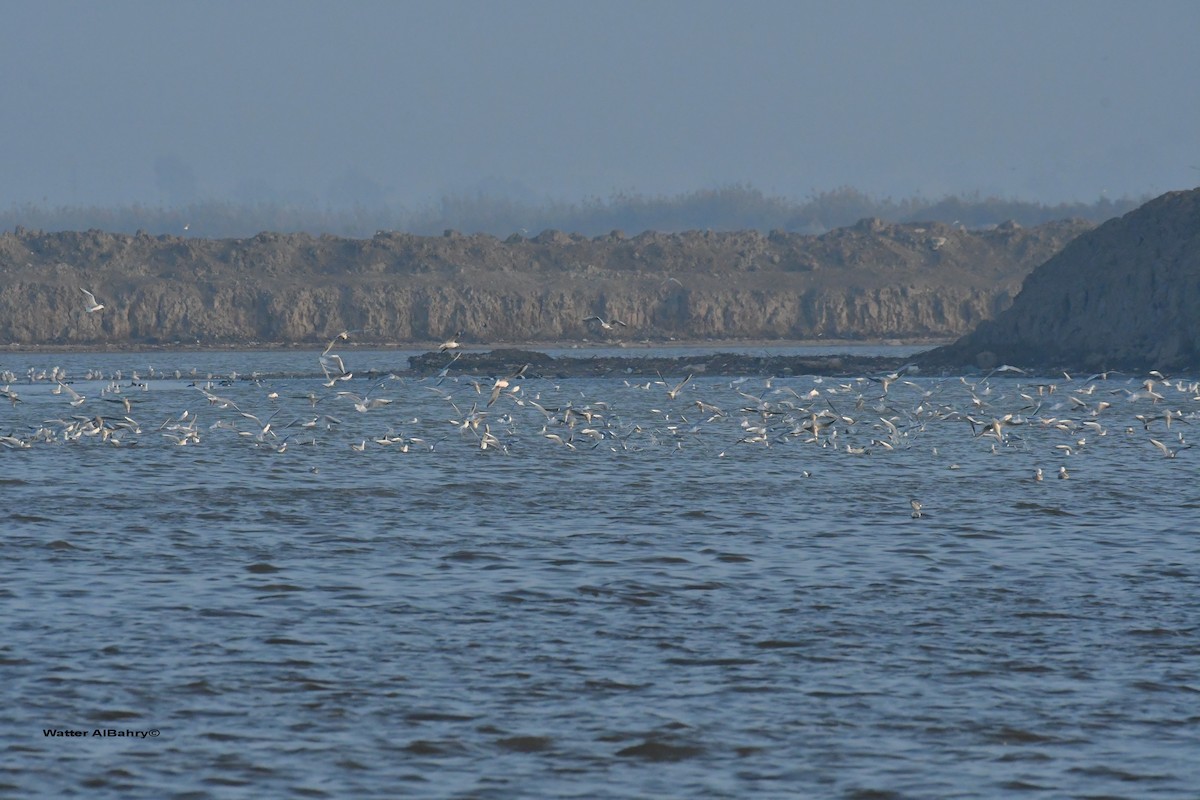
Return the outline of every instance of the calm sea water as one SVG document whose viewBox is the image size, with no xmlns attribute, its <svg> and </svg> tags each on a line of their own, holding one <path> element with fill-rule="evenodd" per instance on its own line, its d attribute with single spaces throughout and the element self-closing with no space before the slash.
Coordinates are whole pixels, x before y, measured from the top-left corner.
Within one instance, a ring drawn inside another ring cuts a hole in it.
<svg viewBox="0 0 1200 800">
<path fill-rule="evenodd" d="M 109 798 L 410 797 L 1093 797 L 1194 797 L 1200 784 L 1200 450 L 1187 449 L 1200 405 L 1194 378 L 996 375 L 962 377 L 760 378 L 626 379 L 513 379 L 489 407 L 493 379 L 388 379 L 405 354 L 341 350 L 354 378 L 326 388 L 313 352 L 4 356 L 13 402 L 0 396 L 0 700 L 0 796 Z M 52 380 L 59 366 L 78 400 Z"/>
</svg>

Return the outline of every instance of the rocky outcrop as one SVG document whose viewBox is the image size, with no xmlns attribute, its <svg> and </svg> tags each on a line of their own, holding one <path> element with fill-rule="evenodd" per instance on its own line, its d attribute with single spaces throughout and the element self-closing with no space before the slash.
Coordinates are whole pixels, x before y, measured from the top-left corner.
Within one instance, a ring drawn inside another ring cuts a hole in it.
<svg viewBox="0 0 1200 800">
<path fill-rule="evenodd" d="M 638 356 L 586 356 L 553 358 L 542 352 L 515 349 L 499 349 L 485 352 L 469 352 L 449 363 L 445 353 L 431 352 L 409 358 L 409 372 L 414 375 L 433 375 L 442 372 L 499 376 L 517 374 L 539 377 L 565 378 L 586 376 L 595 377 L 614 375 L 633 378 L 708 374 L 721 376 L 860 375 L 892 371 L 903 368 L 906 359 L 874 356 L 760 356 L 722 352 L 677 356 L 646 355 Z"/>
<path fill-rule="evenodd" d="M 1200 365 L 1200 189 L 1170 192 L 1077 238 L 1030 274 L 1010 308 L 952 345 L 933 352 L 923 360 L 931 364 L 972 364 L 985 368 L 1004 362 L 1024 366 L 1095 370 L 1113 369 L 1176 370 Z"/>
<path fill-rule="evenodd" d="M 20 229 L 0 236 L 0 343 L 78 345 L 314 343 L 342 330 L 356 330 L 358 342 L 407 343 L 438 341 L 460 330 L 466 342 L 702 339 L 950 338 L 1007 308 L 1026 274 L 1091 226 L 1079 220 L 1024 229 L 1011 223 L 986 231 L 968 231 L 940 224 L 894 225 L 868 220 L 818 236 L 753 232 L 584 236 L 548 231 L 533 238 L 457 234 L 431 238 L 385 231 L 370 239 L 267 233 L 239 241 L 87 232 L 45 233 Z M 106 306 L 102 313 L 86 314 L 80 287 L 91 289 Z M 583 320 L 595 315 L 628 323 L 613 334 Z"/>
</svg>

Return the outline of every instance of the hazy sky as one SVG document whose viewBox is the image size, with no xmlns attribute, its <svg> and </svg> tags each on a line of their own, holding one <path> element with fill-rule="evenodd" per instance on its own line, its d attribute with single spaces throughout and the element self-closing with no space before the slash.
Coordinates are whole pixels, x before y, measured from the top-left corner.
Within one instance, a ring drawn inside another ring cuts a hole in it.
<svg viewBox="0 0 1200 800">
<path fill-rule="evenodd" d="M 795 199 L 844 186 L 895 198 L 970 192 L 1049 202 L 1154 194 L 1200 183 L 1200 1 L 1110 0 L 1011 2 L 807 2 L 490 0 L 482 2 L 325 2 L 237 0 L 226 2 L 70 2 L 7 0 L 0 32 L 0 204 L 178 204 L 192 200 L 283 201 L 305 204 L 423 206 L 448 193 L 486 193 L 533 201 L 605 198 L 621 191 L 663 196 L 739 183 Z"/>
</svg>

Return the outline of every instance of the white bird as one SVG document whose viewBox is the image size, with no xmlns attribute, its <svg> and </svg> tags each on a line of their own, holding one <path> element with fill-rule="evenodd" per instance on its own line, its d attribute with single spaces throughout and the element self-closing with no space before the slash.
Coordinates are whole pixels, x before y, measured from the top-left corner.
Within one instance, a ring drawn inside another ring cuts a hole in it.
<svg viewBox="0 0 1200 800">
<path fill-rule="evenodd" d="M 65 390 L 71 397 L 70 405 L 76 407 L 81 405 L 85 402 L 86 398 L 81 395 L 68 385 L 60 381 L 57 386 L 61 387 L 60 391 Z"/>
<path fill-rule="evenodd" d="M 336 396 L 348 399 L 353 403 L 355 409 L 361 413 L 365 413 L 369 411 L 392 403 L 392 399 L 382 398 L 372 398 L 360 397 L 353 393 L 346 391 L 339 391 Z"/>
<path fill-rule="evenodd" d="M 93 313 L 101 310 L 105 308 L 104 304 L 99 303 L 93 293 L 86 289 L 80 288 L 80 290 L 86 297 L 88 302 L 87 313 Z"/>
<path fill-rule="evenodd" d="M 340 376 L 348 374 L 341 356 L 335 353 L 327 353 L 319 356 L 319 363 L 322 369 L 325 373 L 327 379 L 331 377 L 331 373 L 336 369 L 336 374 Z"/>
<path fill-rule="evenodd" d="M 441 344 L 438 349 L 438 353 L 454 349 L 460 348 L 461 344 L 458 340 L 463 335 L 463 331 L 460 330 L 454 334 L 454 336 Z"/>
<path fill-rule="evenodd" d="M 1175 458 L 1178 452 L 1185 449 L 1189 449 L 1191 446 L 1190 444 L 1173 450 L 1157 439 L 1152 438 L 1148 440 L 1154 446 L 1166 457 L 1171 458 Z"/>
<path fill-rule="evenodd" d="M 239 412 L 241 416 L 257 423 L 260 429 L 257 435 L 249 432 L 240 431 L 239 435 L 250 437 L 251 435 L 259 442 L 265 441 L 266 436 L 270 435 L 272 438 L 276 438 L 275 433 L 271 431 L 273 418 L 279 413 L 279 408 L 264 422 L 256 415 L 246 412 Z"/>
<path fill-rule="evenodd" d="M 608 331 L 614 330 L 614 326 L 628 327 L 626 323 L 622 321 L 614 319 L 610 321 L 606 321 L 598 316 L 592 316 L 584 319 L 583 322 L 596 321 L 603 330 Z"/>
<path fill-rule="evenodd" d="M 495 403 L 503 389 L 509 388 L 510 382 L 508 378 L 498 378 L 495 382 L 491 390 L 487 406 L 489 407 Z"/>
<path fill-rule="evenodd" d="M 679 383 L 673 388 L 668 390 L 667 394 L 670 400 L 674 400 L 685 386 L 692 380 L 692 374 L 689 374 L 684 380 Z"/>
<path fill-rule="evenodd" d="M 348 340 L 350 331 L 343 331 L 338 334 L 330 341 L 328 345 L 322 353 L 322 356 L 327 356 L 338 341 L 343 340 Z"/>
</svg>

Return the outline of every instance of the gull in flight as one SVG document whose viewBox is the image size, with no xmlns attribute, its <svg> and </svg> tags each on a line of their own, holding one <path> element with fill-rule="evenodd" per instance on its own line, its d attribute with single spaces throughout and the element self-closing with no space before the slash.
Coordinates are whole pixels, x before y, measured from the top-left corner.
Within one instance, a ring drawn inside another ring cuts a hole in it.
<svg viewBox="0 0 1200 800">
<path fill-rule="evenodd" d="M 1173 450 L 1157 439 L 1152 438 L 1148 440 L 1154 446 L 1166 457 L 1171 458 L 1175 458 L 1178 452 L 1185 449 L 1189 449 L 1192 445 L 1189 444 Z"/>
<path fill-rule="evenodd" d="M 512 381 L 523 377 L 531 364 L 525 364 L 509 376 L 496 379 L 491 391 L 487 405 L 489 407 L 495 403 L 503 390 L 509 388 Z M 510 394 L 515 397 L 520 388 L 518 385 L 511 389 Z"/>
<path fill-rule="evenodd" d="M 71 387 L 63 382 L 59 381 L 58 384 L 60 392 L 65 390 L 71 397 L 70 405 L 76 407 L 80 406 L 85 402 L 86 398 L 80 394 Z"/>
<path fill-rule="evenodd" d="M 89 313 L 93 313 L 101 310 L 105 308 L 105 306 L 98 302 L 94 294 L 86 289 L 80 288 L 80 291 L 86 296 L 88 303 L 86 310 Z"/>
<path fill-rule="evenodd" d="M 438 349 L 439 353 L 449 350 L 457 349 L 462 346 L 459 340 L 463 333 L 464 332 L 460 330 L 452 337 L 440 345 Z"/>
<path fill-rule="evenodd" d="M 602 330 L 609 331 L 614 330 L 614 326 L 628 327 L 626 323 L 622 321 L 614 319 L 610 321 L 607 321 L 598 316 L 591 316 L 584 319 L 583 322 L 589 322 L 594 321 L 598 323 Z"/>
<path fill-rule="evenodd" d="M 335 353 L 328 353 L 319 357 L 319 362 L 328 379 L 335 368 L 337 371 L 337 375 L 342 376 L 349 374 L 345 367 L 344 362 L 340 355 Z"/>
<path fill-rule="evenodd" d="M 667 394 L 670 400 L 675 400 L 684 387 L 692 380 L 692 374 L 689 374 L 684 380 L 679 383 L 673 388 L 668 390 Z"/>
<path fill-rule="evenodd" d="M 339 391 L 336 396 L 348 399 L 353 403 L 356 410 L 361 413 L 365 413 L 376 408 L 391 404 L 393 400 L 385 398 L 373 398 L 361 397 L 348 391 Z"/>
<path fill-rule="evenodd" d="M 327 356 L 338 341 L 344 340 L 348 340 L 350 331 L 346 330 L 341 332 L 330 341 L 328 345 L 322 353 L 322 357 Z"/>
</svg>

